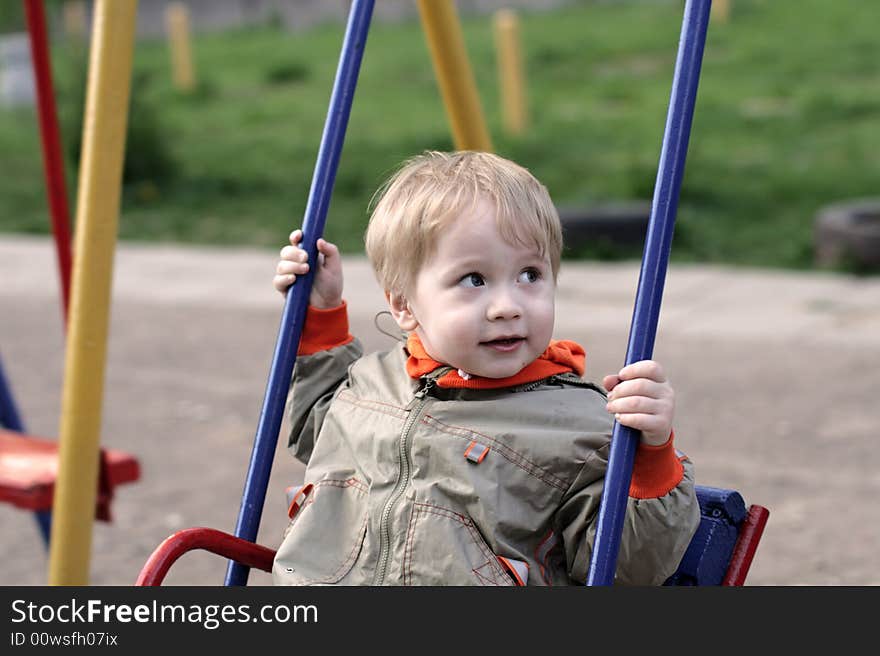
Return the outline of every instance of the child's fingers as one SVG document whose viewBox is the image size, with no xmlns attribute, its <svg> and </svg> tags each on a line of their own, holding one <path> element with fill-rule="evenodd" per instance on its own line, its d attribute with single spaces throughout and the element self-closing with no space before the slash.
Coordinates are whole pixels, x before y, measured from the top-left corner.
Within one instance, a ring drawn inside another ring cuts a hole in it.
<svg viewBox="0 0 880 656">
<path fill-rule="evenodd" d="M 295 282 L 296 276 L 287 274 L 279 274 L 273 277 L 273 285 L 276 290 L 284 294 L 286 294 L 287 289 Z"/>
<path fill-rule="evenodd" d="M 276 273 L 280 275 L 303 275 L 309 271 L 309 264 L 306 262 L 291 261 L 282 259 L 278 263 L 276 267 Z"/>
<path fill-rule="evenodd" d="M 625 380 L 617 383 L 612 390 L 609 391 L 608 398 L 610 400 L 629 397 L 635 397 L 666 398 L 672 395 L 671 389 L 667 383 L 661 383 L 645 378 L 639 378 L 632 380 Z"/>
<path fill-rule="evenodd" d="M 280 254 L 282 261 L 287 261 L 303 263 L 308 260 L 308 253 L 303 249 L 297 246 L 286 246 L 281 249 Z"/>
<path fill-rule="evenodd" d="M 335 271 L 341 269 L 341 259 L 338 247 L 334 244 L 323 239 L 318 239 L 317 244 L 318 251 L 320 256 L 320 264 L 322 268 L 326 268 Z"/>
<path fill-rule="evenodd" d="M 615 419 L 622 424 L 638 430 L 644 431 L 659 428 L 660 422 L 654 415 L 643 413 L 614 413 Z"/>
<path fill-rule="evenodd" d="M 645 378 L 653 380 L 662 384 L 667 381 L 665 373 L 662 366 L 658 362 L 651 360 L 643 360 L 626 366 L 618 372 L 618 377 L 622 380 L 629 380 L 637 378 Z"/>
<path fill-rule="evenodd" d="M 613 414 L 639 414 L 658 415 L 667 410 L 668 403 L 666 401 L 642 396 L 630 396 L 609 401 L 606 405 L 606 409 Z"/>
<path fill-rule="evenodd" d="M 302 238 L 302 234 L 301 230 L 297 230 L 291 233 L 291 245 L 283 247 L 279 253 L 282 259 L 305 263 L 308 259 L 308 254 L 306 250 L 301 247 L 299 243 Z M 339 250 L 336 245 L 323 239 L 318 239 L 317 244 L 318 253 L 324 257 L 320 260 L 323 262 L 325 258 L 335 258 L 339 257 Z"/>
<path fill-rule="evenodd" d="M 620 381 L 619 377 L 616 375 L 608 375 L 603 378 L 602 385 L 607 392 L 613 390 Z"/>
<path fill-rule="evenodd" d="M 655 434 L 668 429 L 668 427 L 663 420 L 656 415 L 637 413 L 618 413 L 614 415 L 617 422 L 623 425 L 645 433 Z"/>
<path fill-rule="evenodd" d="M 320 237 L 317 241 L 317 245 L 318 251 L 324 255 L 329 258 L 339 256 L 339 249 L 334 243 L 327 241 Z"/>
</svg>

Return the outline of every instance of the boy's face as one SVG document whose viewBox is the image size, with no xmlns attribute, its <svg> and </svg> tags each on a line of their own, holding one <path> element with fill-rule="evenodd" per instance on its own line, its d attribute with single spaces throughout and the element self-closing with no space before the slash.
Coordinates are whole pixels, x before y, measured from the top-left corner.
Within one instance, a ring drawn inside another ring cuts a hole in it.
<svg viewBox="0 0 880 656">
<path fill-rule="evenodd" d="M 415 330 L 428 354 L 434 359 L 475 375 L 491 378 L 504 378 L 515 374 L 538 357 L 548 346 L 554 326 L 555 283 L 549 257 L 542 257 L 536 248 L 511 244 L 504 240 L 496 225 L 493 204 L 480 200 L 473 212 L 461 215 L 442 231 L 433 253 L 421 268 L 408 298 L 391 295 L 392 311 L 401 328 L 408 331 Z"/>
</svg>

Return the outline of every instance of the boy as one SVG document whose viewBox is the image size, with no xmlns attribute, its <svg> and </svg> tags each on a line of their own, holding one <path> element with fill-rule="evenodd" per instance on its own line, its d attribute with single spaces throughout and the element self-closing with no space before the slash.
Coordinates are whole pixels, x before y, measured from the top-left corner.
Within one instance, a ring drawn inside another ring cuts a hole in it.
<svg viewBox="0 0 880 656">
<path fill-rule="evenodd" d="M 576 342 L 551 340 L 554 323 L 554 294 L 562 247 L 561 224 L 547 190 L 524 168 L 492 154 L 476 152 L 427 152 L 406 162 L 385 187 L 371 217 L 365 240 L 367 254 L 383 287 L 393 319 L 409 337 L 388 352 L 363 355 L 359 342 L 348 333 L 339 250 L 324 239 L 318 241 L 319 260 L 289 397 L 290 451 L 307 465 L 304 483 L 290 505 L 291 521 L 275 559 L 273 577 L 276 584 L 411 585 L 583 585 L 587 576 L 614 417 L 641 432 L 618 561 L 617 583 L 660 584 L 674 572 L 700 520 L 691 463 L 672 448 L 673 390 L 657 362 L 637 362 L 602 380 L 609 393 L 583 380 L 585 352 Z M 309 267 L 296 230 L 281 255 L 273 285 L 282 292 Z"/>
</svg>

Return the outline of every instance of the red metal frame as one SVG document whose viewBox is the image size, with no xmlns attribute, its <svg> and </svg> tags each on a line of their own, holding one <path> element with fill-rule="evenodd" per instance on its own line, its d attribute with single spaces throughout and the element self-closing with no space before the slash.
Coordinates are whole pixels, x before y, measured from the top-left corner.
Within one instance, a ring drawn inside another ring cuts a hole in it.
<svg viewBox="0 0 880 656">
<path fill-rule="evenodd" d="M 142 569 L 135 584 L 137 586 L 160 586 L 172 564 L 184 554 L 192 550 L 202 549 L 242 564 L 250 568 L 256 568 L 270 573 L 275 554 L 274 550 L 214 529 L 199 527 L 182 530 L 172 535 L 160 544 L 150 557 Z"/>
<path fill-rule="evenodd" d="M 70 294 L 71 254 L 70 220 L 64 170 L 64 164 L 53 87 L 44 5 L 42 0 L 24 0 L 38 102 L 38 110 L 47 196 L 50 207 L 61 286 L 63 317 L 66 322 Z"/>
<path fill-rule="evenodd" d="M 743 586 L 748 572 L 769 516 L 769 509 L 759 505 L 751 505 L 740 529 L 737 541 L 726 573 L 721 586 Z"/>
</svg>

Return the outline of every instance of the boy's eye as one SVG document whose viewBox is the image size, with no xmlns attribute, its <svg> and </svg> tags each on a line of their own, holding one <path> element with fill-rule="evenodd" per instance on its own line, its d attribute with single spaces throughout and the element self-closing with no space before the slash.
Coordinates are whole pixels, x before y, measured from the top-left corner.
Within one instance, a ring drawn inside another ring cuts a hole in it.
<svg viewBox="0 0 880 656">
<path fill-rule="evenodd" d="M 519 282 L 530 283 L 536 282 L 541 278 L 540 273 L 537 269 L 529 268 L 522 271 L 519 275 Z"/>
<path fill-rule="evenodd" d="M 477 273 L 469 273 L 462 278 L 459 284 L 466 287 L 476 287 L 483 286 L 485 283 L 483 276 Z"/>
</svg>

